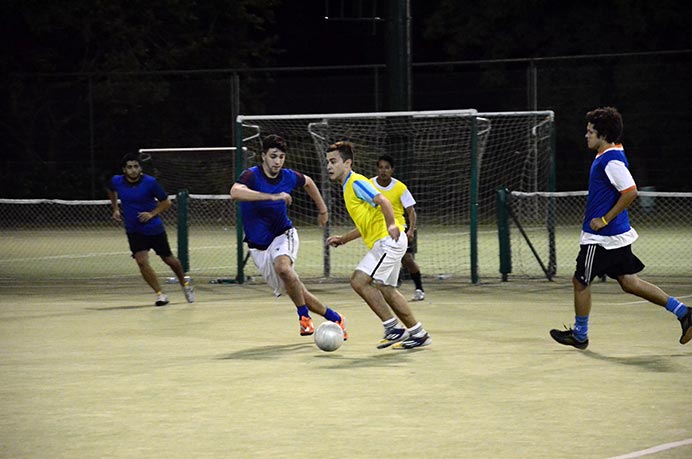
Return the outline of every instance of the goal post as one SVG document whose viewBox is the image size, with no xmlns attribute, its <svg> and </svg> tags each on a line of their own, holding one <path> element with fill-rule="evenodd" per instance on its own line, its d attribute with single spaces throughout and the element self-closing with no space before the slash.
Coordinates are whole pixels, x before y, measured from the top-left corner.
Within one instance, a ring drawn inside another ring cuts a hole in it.
<svg viewBox="0 0 692 459">
<path fill-rule="evenodd" d="M 547 192 L 507 191 L 499 193 L 504 195 L 503 205 L 498 205 L 498 234 L 504 234 L 504 261 L 502 274 L 505 281 L 511 273 L 516 278 L 537 278 L 570 277 L 574 272 L 574 261 L 578 252 L 579 240 L 588 191 Z M 650 277 L 663 277 L 668 282 L 689 278 L 689 263 L 679 261 L 692 259 L 692 247 L 689 243 L 690 228 L 692 224 L 692 193 L 673 192 L 639 191 L 639 196 L 628 208 L 630 222 L 640 236 L 633 245 L 633 249 L 646 265 L 643 275 Z M 504 220 L 507 229 L 503 230 L 500 226 Z"/>
<path fill-rule="evenodd" d="M 480 113 L 472 109 L 459 110 L 395 112 L 238 116 L 236 120 L 236 152 L 246 148 L 249 154 L 237 155 L 239 168 L 241 159 L 247 161 L 261 150 L 261 139 L 268 134 L 279 134 L 287 140 L 288 149 L 285 167 L 296 169 L 314 179 L 330 210 L 330 222 L 324 230 L 317 227 L 315 206 L 305 193 L 296 193 L 289 214 L 301 235 L 301 251 L 298 262 L 301 278 L 348 278 L 364 253 L 362 245 L 356 242 L 336 249 L 324 245 L 327 235 L 347 231 L 352 227 L 339 188 L 329 181 L 324 165 L 324 156 L 328 145 L 338 140 L 349 140 L 355 144 L 354 170 L 368 177 L 376 175 L 376 159 L 387 153 L 395 159 L 395 177 L 407 184 L 417 202 L 418 224 L 417 259 L 425 275 L 443 279 L 469 279 L 475 284 L 492 270 L 489 256 L 497 260 L 497 244 L 488 234 L 494 234 L 495 206 L 495 191 L 500 184 L 518 189 L 545 190 L 548 186 L 552 154 L 553 111 Z M 239 280 L 244 277 L 243 266 L 239 264 Z M 238 245 L 243 243 L 239 228 Z"/>
<path fill-rule="evenodd" d="M 219 282 L 236 282 L 235 273 L 238 264 L 235 244 L 238 239 L 235 220 L 236 214 L 230 199 L 229 191 L 237 175 L 237 162 L 236 147 L 203 147 L 143 148 L 139 149 L 142 165 L 145 172 L 156 177 L 167 192 L 177 197 L 173 202 L 176 219 L 178 256 L 186 271 L 199 277 L 206 277 Z"/>
</svg>

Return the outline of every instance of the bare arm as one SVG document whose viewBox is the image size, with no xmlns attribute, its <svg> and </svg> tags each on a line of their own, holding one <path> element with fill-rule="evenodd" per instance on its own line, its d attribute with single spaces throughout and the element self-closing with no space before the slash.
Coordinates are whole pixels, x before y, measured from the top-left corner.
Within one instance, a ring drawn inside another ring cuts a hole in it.
<svg viewBox="0 0 692 459">
<path fill-rule="evenodd" d="M 409 225 L 407 232 L 407 237 L 410 243 L 414 237 L 414 232 L 416 228 L 417 218 L 417 214 L 414 207 L 410 206 L 405 209 L 407 214 Z"/>
<path fill-rule="evenodd" d="M 318 188 L 314 182 L 309 176 L 305 175 L 306 182 L 304 187 L 306 191 L 315 203 L 319 212 L 318 220 L 319 226 L 325 226 L 328 220 L 328 210 L 326 205 L 324 201 Z"/>
<path fill-rule="evenodd" d="M 396 241 L 400 238 L 401 232 L 398 226 L 396 225 L 393 208 L 389 200 L 382 194 L 378 194 L 373 198 L 373 202 L 375 202 L 380 208 L 384 216 L 388 231 L 389 235 Z"/>
<path fill-rule="evenodd" d="M 156 208 L 149 212 L 141 212 L 137 215 L 140 222 L 145 222 L 150 220 L 156 216 L 161 214 L 167 210 L 171 207 L 171 203 L 169 199 L 165 199 L 158 202 Z"/>
<path fill-rule="evenodd" d="M 358 229 L 354 228 L 343 235 L 339 235 L 331 236 L 327 239 L 327 244 L 333 247 L 337 247 L 345 244 L 353 240 L 357 239 L 361 237 L 361 235 Z"/>
<path fill-rule="evenodd" d="M 118 195 L 116 191 L 107 188 L 108 195 L 111 202 L 112 210 L 112 219 L 120 222 L 122 219 L 119 208 L 118 203 Z"/>
<path fill-rule="evenodd" d="M 607 223 L 611 221 L 624 210 L 630 206 L 633 201 L 637 198 L 638 194 L 636 187 L 632 187 L 621 194 L 618 200 L 612 208 L 601 218 L 593 218 L 590 222 L 591 229 L 595 230 L 599 230 L 608 225 L 603 220 L 604 218 Z"/>
<path fill-rule="evenodd" d="M 237 182 L 233 184 L 230 190 L 231 199 L 235 201 L 276 201 L 283 200 L 287 205 L 291 205 L 292 201 L 292 198 L 290 194 L 283 192 L 275 194 L 265 193 L 252 190 L 243 184 Z"/>
</svg>

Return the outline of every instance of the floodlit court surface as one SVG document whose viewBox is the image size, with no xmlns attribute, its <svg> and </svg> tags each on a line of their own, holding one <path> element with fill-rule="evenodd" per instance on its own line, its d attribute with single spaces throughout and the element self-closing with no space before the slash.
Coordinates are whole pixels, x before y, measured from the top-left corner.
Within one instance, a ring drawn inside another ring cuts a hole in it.
<svg viewBox="0 0 692 459">
<path fill-rule="evenodd" d="M 680 325 L 671 313 L 620 292 L 615 281 L 595 285 L 589 349 L 585 351 L 560 346 L 549 337 L 549 329 L 573 323 L 572 294 L 569 278 L 553 282 L 541 281 L 462 285 L 428 281 L 425 301 L 411 305 L 434 339 L 430 347 L 416 351 L 377 350 L 375 346 L 382 333 L 380 321 L 345 284 L 308 284 L 324 302 L 346 315 L 350 339 L 333 354 L 318 350 L 310 337 L 299 337 L 297 316 L 288 298 L 273 298 L 265 285 L 196 284 L 197 304 L 187 304 L 177 286 L 166 285 L 172 304 L 154 308 L 154 296 L 142 281 L 117 284 L 0 285 L 0 457 L 5 458 L 502 458 L 692 458 L 692 344 L 679 345 Z M 689 303 L 692 286 L 683 283 L 659 285 Z M 410 297 L 413 285 L 406 282 L 401 291 Z"/>
</svg>

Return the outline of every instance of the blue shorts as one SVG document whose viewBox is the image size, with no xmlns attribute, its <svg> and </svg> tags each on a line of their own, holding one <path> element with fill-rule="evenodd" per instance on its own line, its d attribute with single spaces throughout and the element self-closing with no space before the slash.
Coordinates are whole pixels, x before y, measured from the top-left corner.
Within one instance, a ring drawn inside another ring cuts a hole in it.
<svg viewBox="0 0 692 459">
<path fill-rule="evenodd" d="M 597 244 L 580 245 L 580 251 L 576 260 L 576 267 L 574 277 L 582 284 L 586 286 L 590 284 L 594 278 L 606 275 L 614 279 L 622 275 L 635 274 L 643 270 L 645 266 L 632 252 L 630 245 L 615 249 L 608 250 Z"/>
</svg>

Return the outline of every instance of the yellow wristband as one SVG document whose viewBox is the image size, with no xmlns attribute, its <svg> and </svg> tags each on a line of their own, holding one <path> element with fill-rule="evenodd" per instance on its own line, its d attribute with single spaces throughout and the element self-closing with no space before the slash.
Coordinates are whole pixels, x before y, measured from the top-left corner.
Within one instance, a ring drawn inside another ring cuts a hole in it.
<svg viewBox="0 0 692 459">
<path fill-rule="evenodd" d="M 602 216 L 601 219 L 604 224 L 604 225 L 608 225 L 608 221 L 606 220 L 604 216 Z"/>
</svg>

